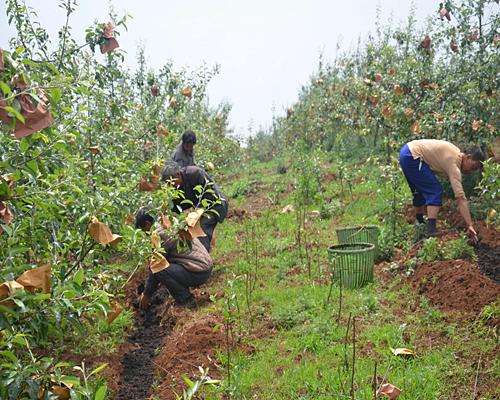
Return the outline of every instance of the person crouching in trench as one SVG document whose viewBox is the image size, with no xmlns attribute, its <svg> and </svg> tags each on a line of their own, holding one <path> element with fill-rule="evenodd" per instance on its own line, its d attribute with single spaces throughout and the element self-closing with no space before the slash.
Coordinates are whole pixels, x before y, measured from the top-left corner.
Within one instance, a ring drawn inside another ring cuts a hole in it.
<svg viewBox="0 0 500 400">
<path fill-rule="evenodd" d="M 160 284 L 165 285 L 174 299 L 177 306 L 185 306 L 189 308 L 195 308 L 196 304 L 195 300 L 189 290 L 190 287 L 196 287 L 206 282 L 211 275 L 213 264 L 212 258 L 206 249 L 197 238 L 187 243 L 187 248 L 180 250 L 178 248 L 178 240 L 167 236 L 163 232 L 159 227 L 158 232 L 161 239 L 165 257 L 170 264 L 167 268 L 156 273 L 150 271 L 145 284 L 144 290 L 139 299 L 139 305 L 141 309 L 146 310 L 150 305 L 152 296 Z M 141 209 L 136 213 L 135 224 L 136 228 L 146 231 L 150 230 L 154 223 L 153 217 L 147 213 L 146 209 Z"/>
</svg>

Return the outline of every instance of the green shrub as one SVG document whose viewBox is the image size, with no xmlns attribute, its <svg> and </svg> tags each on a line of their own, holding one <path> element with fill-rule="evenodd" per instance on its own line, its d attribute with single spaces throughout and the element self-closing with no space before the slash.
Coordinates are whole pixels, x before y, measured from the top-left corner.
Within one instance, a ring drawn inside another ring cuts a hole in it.
<svg viewBox="0 0 500 400">
<path fill-rule="evenodd" d="M 247 195 L 252 191 L 252 184 L 253 183 L 248 180 L 242 180 L 235 182 L 231 188 L 229 194 L 231 198 L 236 198 Z"/>
<path fill-rule="evenodd" d="M 320 209 L 320 218 L 323 219 L 328 219 L 332 217 L 332 216 L 341 215 L 343 206 L 339 199 L 333 199 L 329 202 L 322 202 Z"/>
</svg>

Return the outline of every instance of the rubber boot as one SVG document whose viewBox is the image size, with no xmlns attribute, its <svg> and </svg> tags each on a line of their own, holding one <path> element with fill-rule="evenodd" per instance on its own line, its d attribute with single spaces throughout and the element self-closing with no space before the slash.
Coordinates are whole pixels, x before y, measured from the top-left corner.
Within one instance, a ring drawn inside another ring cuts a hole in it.
<svg viewBox="0 0 500 400">
<path fill-rule="evenodd" d="M 427 230 L 426 235 L 428 238 L 433 237 L 435 237 L 437 234 L 436 223 L 436 219 L 430 218 L 427 222 Z"/>
</svg>

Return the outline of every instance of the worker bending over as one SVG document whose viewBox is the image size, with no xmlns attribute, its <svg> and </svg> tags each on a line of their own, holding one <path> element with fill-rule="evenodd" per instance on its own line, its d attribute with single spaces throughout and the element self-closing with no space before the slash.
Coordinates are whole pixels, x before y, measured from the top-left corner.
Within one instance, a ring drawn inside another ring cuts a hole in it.
<svg viewBox="0 0 500 400">
<path fill-rule="evenodd" d="M 485 157 L 480 149 L 473 149 L 466 154 L 453 144 L 443 140 L 423 139 L 409 142 L 401 148 L 399 162 L 413 195 L 413 204 L 415 208 L 417 223 L 424 223 L 424 216 L 425 206 L 427 210 L 427 236 L 436 236 L 436 222 L 439 210 L 442 204 L 442 186 L 436 177 L 435 173 L 441 174 L 449 179 L 457 202 L 458 209 L 467 226 L 467 233 L 473 240 L 477 242 L 477 234 L 473 226 L 469 208 L 462 184 L 462 175 L 481 169 Z"/>
</svg>

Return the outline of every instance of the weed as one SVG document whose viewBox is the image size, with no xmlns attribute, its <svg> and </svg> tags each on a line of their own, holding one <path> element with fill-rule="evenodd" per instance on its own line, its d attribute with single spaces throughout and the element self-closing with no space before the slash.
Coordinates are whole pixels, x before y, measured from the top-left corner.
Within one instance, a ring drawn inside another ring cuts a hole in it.
<svg viewBox="0 0 500 400">
<path fill-rule="evenodd" d="M 460 259 L 466 259 L 473 260 L 477 259 L 474 249 L 469 243 L 467 238 L 464 236 L 460 237 L 460 238 L 448 241 L 443 244 L 442 248 L 443 258 L 447 260 Z"/>
<path fill-rule="evenodd" d="M 421 262 L 431 262 L 441 260 L 443 259 L 443 252 L 439 242 L 437 238 L 433 237 L 427 239 L 423 242 L 422 247 L 418 252 L 417 256 Z"/>
</svg>

